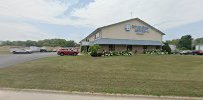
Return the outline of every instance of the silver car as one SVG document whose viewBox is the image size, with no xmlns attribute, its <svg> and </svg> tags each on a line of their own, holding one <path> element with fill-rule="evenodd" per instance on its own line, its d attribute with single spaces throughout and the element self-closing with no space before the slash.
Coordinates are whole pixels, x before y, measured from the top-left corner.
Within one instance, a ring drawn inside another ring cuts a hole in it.
<svg viewBox="0 0 203 100">
<path fill-rule="evenodd" d="M 181 55 L 192 55 L 194 53 L 190 50 L 183 50 L 185 51 L 181 51 L 180 54 Z"/>
<path fill-rule="evenodd" d="M 33 52 L 31 50 L 23 49 L 15 49 L 17 50 L 13 50 L 12 53 L 15 54 L 31 54 Z"/>
</svg>

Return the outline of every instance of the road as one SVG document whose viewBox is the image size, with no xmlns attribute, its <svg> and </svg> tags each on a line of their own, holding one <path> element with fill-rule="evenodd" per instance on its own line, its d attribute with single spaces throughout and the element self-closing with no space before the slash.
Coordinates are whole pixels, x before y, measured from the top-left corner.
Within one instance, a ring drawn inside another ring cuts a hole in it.
<svg viewBox="0 0 203 100">
<path fill-rule="evenodd" d="M 56 93 L 42 92 L 24 91 L 16 90 L 18 91 L 4 90 L 0 90 L 0 100 L 201 100 L 203 99 L 195 98 L 187 98 L 169 97 L 162 97 L 144 96 L 125 96 L 105 95 L 96 95 L 84 94 L 80 94 L 62 93 Z"/>
<path fill-rule="evenodd" d="M 42 58 L 47 57 L 57 56 L 57 54 L 52 52 L 53 53 L 40 53 L 26 54 L 14 54 L 0 55 L 0 68 L 2 68 L 17 64 L 22 63 L 29 61 L 30 61 Z"/>
</svg>

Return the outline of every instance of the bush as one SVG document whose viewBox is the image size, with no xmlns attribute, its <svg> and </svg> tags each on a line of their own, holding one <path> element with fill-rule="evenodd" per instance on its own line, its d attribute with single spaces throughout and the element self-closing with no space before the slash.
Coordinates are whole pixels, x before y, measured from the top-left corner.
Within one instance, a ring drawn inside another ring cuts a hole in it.
<svg viewBox="0 0 203 100">
<path fill-rule="evenodd" d="M 89 51 L 90 51 L 90 55 L 93 57 L 101 57 L 102 55 L 102 53 L 99 53 L 99 50 L 102 48 L 98 45 L 93 45 L 95 46 L 90 46 Z"/>
<path fill-rule="evenodd" d="M 111 52 L 106 52 L 105 51 L 104 56 L 127 56 L 132 55 L 132 52 L 126 51 L 117 52 L 113 51 L 114 52 L 109 51 Z"/>
<path fill-rule="evenodd" d="M 116 51 L 112 52 L 112 55 L 115 56 L 119 56 L 119 52 L 114 52 Z"/>
<path fill-rule="evenodd" d="M 101 57 L 103 54 L 104 53 L 97 53 L 97 57 Z"/>
<path fill-rule="evenodd" d="M 95 46 L 90 46 L 89 51 L 91 52 L 89 54 L 93 57 L 109 56 L 122 56 L 120 55 L 124 56 L 128 56 L 133 54 L 133 53 L 129 51 L 125 51 L 117 52 L 116 51 L 104 52 L 100 53 L 102 52 L 99 52 L 101 48 L 99 45 L 93 45 Z"/>
<path fill-rule="evenodd" d="M 180 50 L 189 50 L 185 47 L 181 47 Z"/>
<path fill-rule="evenodd" d="M 160 49 L 156 49 L 150 50 L 145 49 L 143 53 L 145 54 L 158 55 L 156 54 L 160 55 L 169 54 L 171 54 L 165 50 Z"/>
<path fill-rule="evenodd" d="M 168 43 L 164 43 L 164 46 L 162 46 L 162 50 L 166 52 L 168 52 L 168 54 L 171 54 L 171 49 Z"/>
<path fill-rule="evenodd" d="M 102 53 L 91 53 L 90 55 L 93 57 L 100 57 L 104 54 Z"/>
</svg>

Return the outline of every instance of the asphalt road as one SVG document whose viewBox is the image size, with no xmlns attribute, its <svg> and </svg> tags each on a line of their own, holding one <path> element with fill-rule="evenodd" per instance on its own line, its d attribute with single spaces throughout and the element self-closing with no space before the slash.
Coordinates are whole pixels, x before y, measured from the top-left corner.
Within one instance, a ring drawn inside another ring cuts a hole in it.
<svg viewBox="0 0 203 100">
<path fill-rule="evenodd" d="M 57 93 L 41 92 L 23 91 L 16 91 L 0 90 L 0 100 L 202 100 L 202 98 L 189 98 L 167 97 L 162 97 L 144 96 L 127 96 L 109 95 L 102 95 L 84 94 L 80 94 L 62 93 Z"/>
<path fill-rule="evenodd" d="M 26 54 L 14 54 L 0 55 L 0 68 L 9 67 L 9 66 L 17 64 L 26 62 L 42 58 L 47 57 L 51 57 L 56 56 L 58 55 L 54 52 L 50 52 L 52 53 L 40 53 Z"/>
</svg>

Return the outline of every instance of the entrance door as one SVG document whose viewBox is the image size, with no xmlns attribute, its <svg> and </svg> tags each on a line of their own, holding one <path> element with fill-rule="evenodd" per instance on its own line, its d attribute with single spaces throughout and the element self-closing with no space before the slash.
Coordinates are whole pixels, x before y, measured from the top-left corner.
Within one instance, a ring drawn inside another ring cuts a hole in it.
<svg viewBox="0 0 203 100">
<path fill-rule="evenodd" d="M 127 51 L 132 51 L 132 45 L 127 45 Z"/>
<path fill-rule="evenodd" d="M 109 45 L 109 51 L 115 51 L 115 45 Z"/>
<path fill-rule="evenodd" d="M 81 52 L 85 52 L 85 53 L 89 52 L 89 46 L 82 46 L 81 48 Z"/>
<path fill-rule="evenodd" d="M 87 48 L 86 51 L 89 52 L 89 46 L 85 47 Z"/>
</svg>

